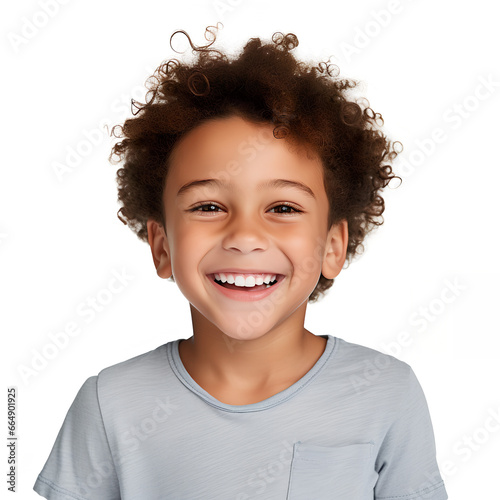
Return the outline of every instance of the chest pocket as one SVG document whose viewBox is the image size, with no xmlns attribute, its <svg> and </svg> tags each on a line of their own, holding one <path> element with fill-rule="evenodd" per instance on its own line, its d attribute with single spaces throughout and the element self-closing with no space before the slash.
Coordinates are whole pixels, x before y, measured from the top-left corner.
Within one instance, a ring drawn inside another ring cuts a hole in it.
<svg viewBox="0 0 500 500">
<path fill-rule="evenodd" d="M 373 473 L 373 443 L 364 443 L 335 447 L 314 445 L 300 442 L 294 443 L 287 500 L 373 500 L 373 490 L 370 480 Z"/>
</svg>

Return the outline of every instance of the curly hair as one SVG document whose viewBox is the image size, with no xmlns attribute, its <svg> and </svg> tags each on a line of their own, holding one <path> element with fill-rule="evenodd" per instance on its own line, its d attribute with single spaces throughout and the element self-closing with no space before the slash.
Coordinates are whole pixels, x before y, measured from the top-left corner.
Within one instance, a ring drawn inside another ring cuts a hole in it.
<svg viewBox="0 0 500 500">
<path fill-rule="evenodd" d="M 312 147 L 322 161 L 325 191 L 329 201 L 328 228 L 344 219 L 348 222 L 347 265 L 365 250 L 362 242 L 369 232 L 383 223 L 384 201 L 379 192 L 396 176 L 388 164 L 402 151 L 402 143 L 390 142 L 379 129 L 383 122 L 382 115 L 373 111 L 365 98 L 349 99 L 348 93 L 359 83 L 355 80 L 339 78 L 339 67 L 324 61 L 315 66 L 297 60 L 291 52 L 299 43 L 295 34 L 273 33 L 272 43 L 263 44 L 259 38 L 250 38 L 237 58 L 232 58 L 210 47 L 215 41 L 218 25 L 206 27 L 205 37 L 210 43 L 196 48 L 184 30 L 175 31 L 169 40 L 177 33 L 184 33 L 197 57 L 191 64 L 181 64 L 176 58 L 162 62 L 147 82 L 146 103 L 131 102 L 133 118 L 126 119 L 123 125 L 115 125 L 110 134 L 123 139 L 113 146 L 109 159 L 115 165 L 114 154 L 125 164 L 117 171 L 118 199 L 122 206 L 117 213 L 118 218 L 132 229 L 141 240 L 147 241 L 147 220 L 152 219 L 166 226 L 162 200 L 171 154 L 176 144 L 186 133 L 207 120 L 237 115 L 255 123 L 272 124 L 274 138 Z M 334 279 L 327 279 L 322 274 L 307 301 L 313 302 L 333 285 Z M 395 145 L 401 145 L 401 150 L 396 152 Z"/>
</svg>

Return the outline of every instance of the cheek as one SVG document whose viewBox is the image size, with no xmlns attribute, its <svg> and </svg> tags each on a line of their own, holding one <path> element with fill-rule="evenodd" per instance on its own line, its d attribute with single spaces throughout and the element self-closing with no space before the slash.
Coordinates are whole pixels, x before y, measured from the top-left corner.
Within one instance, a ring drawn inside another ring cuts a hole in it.
<svg viewBox="0 0 500 500">
<path fill-rule="evenodd" d="M 287 255 L 291 261 L 296 274 L 300 275 L 302 279 L 315 281 L 320 276 L 324 250 L 324 238 L 312 230 L 303 233 L 292 238 L 287 239 L 285 246 Z"/>
<path fill-rule="evenodd" d="M 171 247 L 173 272 L 177 280 L 185 280 L 192 276 L 198 267 L 203 254 L 203 235 L 181 230 L 176 232 Z"/>
<path fill-rule="evenodd" d="M 301 227 L 292 230 L 284 231 L 281 236 L 278 234 L 279 241 L 285 245 L 285 248 L 290 249 L 290 251 L 298 255 L 307 254 L 313 246 L 315 239 L 317 236 L 311 225 L 301 225 Z"/>
</svg>

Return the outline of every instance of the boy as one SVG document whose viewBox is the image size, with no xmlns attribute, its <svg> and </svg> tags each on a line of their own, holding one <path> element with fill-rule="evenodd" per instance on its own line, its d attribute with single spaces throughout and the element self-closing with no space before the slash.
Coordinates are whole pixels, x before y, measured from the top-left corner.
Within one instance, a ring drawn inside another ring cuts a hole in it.
<svg viewBox="0 0 500 500">
<path fill-rule="evenodd" d="M 251 39 L 234 62 L 207 46 L 199 48 L 199 60 L 189 67 L 170 61 L 158 69 L 150 100 L 122 128 L 124 140 L 113 147 L 126 161 L 118 173 L 120 213 L 141 239 L 149 242 L 157 275 L 174 281 L 190 304 L 194 334 L 105 369 L 84 383 L 67 415 L 52 452 L 33 489 L 48 499 L 287 499 L 291 500 L 448 499 L 436 462 L 433 430 L 425 398 L 411 367 L 397 359 L 331 335 L 317 336 L 304 328 L 306 307 L 328 288 L 385 209 L 379 192 L 395 176 L 384 162 L 397 156 L 390 143 L 372 124 L 381 116 L 348 100 L 344 92 L 353 82 L 322 75 L 295 60 L 290 52 L 298 43 L 295 35 L 274 34 L 272 44 L 262 46 L 259 39 Z M 366 381 L 365 364 L 379 367 L 378 377 Z"/>
</svg>

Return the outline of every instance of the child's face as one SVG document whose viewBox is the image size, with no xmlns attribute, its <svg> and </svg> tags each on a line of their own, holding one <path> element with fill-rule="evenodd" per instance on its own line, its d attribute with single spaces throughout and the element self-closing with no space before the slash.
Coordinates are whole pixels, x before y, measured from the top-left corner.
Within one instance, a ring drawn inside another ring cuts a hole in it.
<svg viewBox="0 0 500 500">
<path fill-rule="evenodd" d="M 291 151 L 285 139 L 275 139 L 272 134 L 273 125 L 257 125 L 234 116 L 205 123 L 190 131 L 178 144 L 172 156 L 163 199 L 166 219 L 166 238 L 162 227 L 152 220 L 148 221 L 148 234 L 158 274 L 165 279 L 173 275 L 180 290 L 190 303 L 195 329 L 217 329 L 233 339 L 251 340 L 272 332 L 285 332 L 292 328 L 303 328 L 307 299 L 315 287 L 322 271 L 325 277 L 332 278 L 339 273 L 345 260 L 347 240 L 347 223 L 327 229 L 328 201 L 323 182 L 322 166 L 319 159 L 308 159 L 305 154 Z M 214 274 L 226 270 L 241 271 L 230 274 L 259 273 L 277 275 L 278 283 L 260 293 L 246 286 L 232 293 L 213 281 Z M 306 186 L 306 190 L 288 185 L 264 187 L 260 184 L 277 179 L 292 181 Z M 228 189 L 214 184 L 200 184 L 180 192 L 181 188 L 193 182 L 208 179 L 218 179 L 228 184 Z"/>
</svg>

